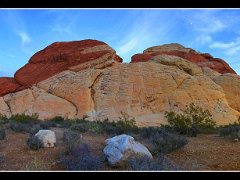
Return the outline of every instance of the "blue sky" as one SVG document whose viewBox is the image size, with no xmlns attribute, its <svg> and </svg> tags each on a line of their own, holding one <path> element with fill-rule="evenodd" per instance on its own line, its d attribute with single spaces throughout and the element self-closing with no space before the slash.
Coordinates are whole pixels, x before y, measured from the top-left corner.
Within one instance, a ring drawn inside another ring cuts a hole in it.
<svg viewBox="0 0 240 180">
<path fill-rule="evenodd" d="M 110 45 L 123 58 L 124 62 L 129 62 L 132 55 L 138 53 L 151 46 L 159 45 L 169 43 L 179 43 L 187 47 L 189 47 L 201 52 L 207 52 L 211 54 L 215 57 L 225 59 L 236 72 L 240 75 L 240 9 L 174 9 L 120 9 L 116 10 L 102 9 L 77 9 L 73 10 L 59 9 L 31 9 L 0 9 L 0 76 L 13 76 L 14 72 L 28 62 L 29 58 L 35 53 L 52 43 L 58 41 L 68 41 L 88 39 L 95 39 L 103 41 Z"/>
</svg>

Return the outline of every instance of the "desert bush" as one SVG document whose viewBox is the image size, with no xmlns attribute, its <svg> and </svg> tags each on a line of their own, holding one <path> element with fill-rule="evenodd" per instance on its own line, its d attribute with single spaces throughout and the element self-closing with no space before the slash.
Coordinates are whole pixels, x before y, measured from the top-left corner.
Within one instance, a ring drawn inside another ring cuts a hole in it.
<svg viewBox="0 0 240 180">
<path fill-rule="evenodd" d="M 145 128 L 140 128 L 139 131 L 140 136 L 150 142 L 153 146 L 153 150 L 152 150 L 154 154 L 161 154 L 169 153 L 178 149 L 186 145 L 188 141 L 187 140 L 185 136 L 180 135 L 176 133 L 167 131 L 164 127 L 143 127 Z"/>
<path fill-rule="evenodd" d="M 53 118 L 49 120 L 49 121 L 57 123 L 63 123 L 64 122 L 64 118 L 60 116 L 57 116 Z"/>
<path fill-rule="evenodd" d="M 0 154 L 0 164 L 4 163 L 5 161 L 5 155 L 1 153 Z"/>
<path fill-rule="evenodd" d="M 77 148 L 70 154 L 63 153 L 60 157 L 60 162 L 66 169 L 67 170 L 83 170 L 81 171 L 90 170 L 101 170 L 103 167 L 103 159 L 97 156 L 92 155 L 87 144 L 82 144 Z"/>
<path fill-rule="evenodd" d="M 81 142 L 80 139 L 80 133 L 76 131 L 68 129 L 64 131 L 63 136 L 63 142 L 64 142 L 66 146 L 65 145 L 66 149 L 66 153 L 70 153 L 74 152 L 76 148 L 80 143 Z"/>
<path fill-rule="evenodd" d="M 5 124 L 9 122 L 9 119 L 4 115 L 0 114 L 0 124 Z"/>
<path fill-rule="evenodd" d="M 43 147 L 43 144 L 42 143 L 37 136 L 33 135 L 32 135 L 28 138 L 27 143 L 28 147 L 32 150 L 37 150 Z"/>
<path fill-rule="evenodd" d="M 11 121 L 10 124 L 10 129 L 11 129 L 16 132 L 29 132 L 30 131 L 31 125 L 27 124 L 20 123 L 15 121 Z"/>
<path fill-rule="evenodd" d="M 132 171 L 161 171 L 165 170 L 165 171 L 169 170 L 173 171 L 173 170 L 175 171 L 179 169 L 177 166 L 166 157 L 163 155 L 159 155 L 155 160 L 150 158 L 146 156 L 130 158 L 127 161 L 127 168 L 125 169 Z"/>
<path fill-rule="evenodd" d="M 1 128 L 0 129 L 0 140 L 4 140 L 6 138 L 6 134 L 5 129 Z"/>
<path fill-rule="evenodd" d="M 219 132 L 220 136 L 234 138 L 234 139 L 236 138 L 240 138 L 240 116 L 238 120 L 238 121 L 232 124 L 227 125 L 223 126 L 220 126 L 219 128 Z"/>
<path fill-rule="evenodd" d="M 32 123 L 30 124 L 34 123 L 38 123 L 41 122 L 38 118 L 38 114 L 34 114 L 30 116 L 29 115 L 21 114 L 15 114 L 17 115 L 13 115 L 8 119 L 13 120 L 14 120 L 20 123 Z"/>
<path fill-rule="evenodd" d="M 173 129 L 181 134 L 185 134 L 192 137 L 197 136 L 198 133 L 208 133 L 212 131 L 216 128 L 216 123 L 217 122 L 213 121 L 212 116 L 208 110 L 204 110 L 204 109 L 191 103 L 182 113 L 177 114 L 173 111 L 164 113 L 166 118 L 167 118 L 169 125 L 169 127 L 173 128 Z"/>
</svg>

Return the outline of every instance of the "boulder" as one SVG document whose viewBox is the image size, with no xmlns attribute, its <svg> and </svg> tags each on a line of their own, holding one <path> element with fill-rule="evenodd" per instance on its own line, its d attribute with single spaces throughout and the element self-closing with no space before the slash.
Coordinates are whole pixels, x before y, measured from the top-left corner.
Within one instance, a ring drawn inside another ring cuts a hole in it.
<svg viewBox="0 0 240 180">
<path fill-rule="evenodd" d="M 56 139 L 55 132 L 54 132 L 50 130 L 39 130 L 37 134 L 35 134 L 36 138 L 37 136 L 38 138 L 42 143 L 44 148 L 45 147 L 54 147 L 56 142 Z"/>
<path fill-rule="evenodd" d="M 131 157 L 148 156 L 146 157 L 152 158 L 152 155 L 146 147 L 138 142 L 135 141 L 133 137 L 124 134 L 122 135 L 116 136 L 112 138 L 106 140 L 106 146 L 103 151 L 110 165 L 114 166 L 120 164 L 126 160 Z"/>
<path fill-rule="evenodd" d="M 70 68 L 71 67 L 76 66 L 80 64 L 88 62 L 93 61 L 102 57 L 103 56 L 108 55 L 109 57 L 104 60 L 112 59 L 117 62 L 121 62 L 123 60 L 118 56 L 117 56 L 114 50 L 105 43 L 100 41 L 87 39 L 89 40 L 76 41 L 70 42 L 56 42 L 50 45 L 44 49 L 38 52 L 31 57 L 28 63 L 16 72 L 14 76 L 17 82 L 26 87 L 29 87 L 37 83 L 55 75 Z"/>
<path fill-rule="evenodd" d="M 179 44 L 175 43 L 170 43 L 172 44 L 167 44 L 159 46 L 155 46 L 148 48 L 142 52 L 144 53 L 142 54 L 137 54 L 133 56 L 132 57 L 131 61 L 132 63 L 149 61 L 152 57 L 159 55 L 170 55 L 177 56 L 192 62 L 196 64 L 201 67 L 208 67 L 222 74 L 226 73 L 230 73 L 235 74 L 237 73 L 223 60 L 219 58 L 215 58 L 210 55 L 211 54 L 197 52 L 194 50 L 190 48 L 186 48 L 183 46 Z"/>
</svg>

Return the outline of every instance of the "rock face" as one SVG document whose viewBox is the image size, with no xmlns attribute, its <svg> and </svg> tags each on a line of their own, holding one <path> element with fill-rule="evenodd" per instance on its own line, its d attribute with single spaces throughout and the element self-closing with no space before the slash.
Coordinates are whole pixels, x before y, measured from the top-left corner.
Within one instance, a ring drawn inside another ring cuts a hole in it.
<svg viewBox="0 0 240 180">
<path fill-rule="evenodd" d="M 14 77 L 18 83 L 26 87 L 30 87 L 34 84 L 53 76 L 54 75 L 70 68 L 71 67 L 76 66 L 83 63 L 98 59 L 106 55 L 105 60 L 109 58 L 115 59 L 116 61 L 121 62 L 121 59 L 116 55 L 114 50 L 106 44 L 102 42 L 94 40 L 82 40 L 84 41 L 64 42 L 58 42 L 54 43 L 42 50 L 33 55 L 27 64 L 16 72 Z"/>
<path fill-rule="evenodd" d="M 3 77 L 5 78 L 0 78 L 0 96 L 3 96 L 9 93 L 16 92 L 18 90 L 19 90 L 21 85 L 16 82 L 13 78 L 7 78 Z"/>
<path fill-rule="evenodd" d="M 103 151 L 110 165 L 114 166 L 120 164 L 125 160 L 126 160 L 130 157 L 133 157 L 146 156 L 150 158 L 152 158 L 152 155 L 146 147 L 138 142 L 135 141 L 133 137 L 124 134 L 122 135 L 116 136 L 112 138 L 106 140 L 106 146 Z"/>
<path fill-rule="evenodd" d="M 40 131 L 36 134 L 35 134 L 42 143 L 43 145 L 43 147 L 54 147 L 56 142 L 56 137 L 54 132 L 49 130 L 38 130 Z"/>
<path fill-rule="evenodd" d="M 139 62 L 145 62 L 149 60 L 153 57 L 159 55 L 165 54 L 166 55 L 172 55 L 177 56 L 197 64 L 198 66 L 203 67 L 208 67 L 222 74 L 227 73 L 231 73 L 236 74 L 236 72 L 223 60 L 219 58 L 213 58 L 210 54 L 204 53 L 206 54 L 196 52 L 196 51 L 190 48 L 186 48 L 180 44 L 172 43 L 173 44 L 168 44 L 160 46 L 156 46 L 148 48 L 149 49 L 144 50 L 143 54 L 137 54 L 133 56 L 131 61 L 132 63 Z"/>
<path fill-rule="evenodd" d="M 222 74 L 216 71 L 216 69 L 206 66 L 201 66 L 201 63 L 206 63 L 213 57 L 208 54 L 200 54 L 190 49 L 177 44 L 153 47 L 144 51 L 144 56 L 145 60 L 141 60 L 141 55 L 134 55 L 138 58 L 137 63 L 121 63 L 121 58 L 117 56 L 114 50 L 104 43 L 93 40 L 86 40 L 67 43 L 55 43 L 34 55 L 26 66 L 25 66 L 16 73 L 17 82 L 13 79 L 4 79 L 5 82 L 11 81 L 10 85 L 7 83 L 2 86 L 2 92 L 4 92 L 0 98 L 0 113 L 9 117 L 15 114 L 23 114 L 32 115 L 37 113 L 41 119 L 49 119 L 57 116 L 61 116 L 67 119 L 82 118 L 82 116 L 87 114 L 89 120 L 102 120 L 108 118 L 113 121 L 118 120 L 122 110 L 132 116 L 134 116 L 139 126 L 150 126 L 164 124 L 167 122 L 164 116 L 166 111 L 173 111 L 177 112 L 184 109 L 192 102 L 199 106 L 209 110 L 217 124 L 227 124 L 235 122 L 240 115 L 240 103 L 239 98 L 240 79 L 238 75 L 229 73 Z M 195 58 L 189 60 L 176 55 L 160 54 L 163 52 L 172 52 L 177 51 L 184 53 L 193 53 Z M 12 90 L 3 91 L 5 86 L 10 89 L 12 81 L 16 86 Z M 60 55 L 66 54 L 66 58 L 54 58 Z M 38 69 L 33 72 L 31 67 L 35 67 Z M 96 53 L 101 55 L 95 57 Z"/>
</svg>

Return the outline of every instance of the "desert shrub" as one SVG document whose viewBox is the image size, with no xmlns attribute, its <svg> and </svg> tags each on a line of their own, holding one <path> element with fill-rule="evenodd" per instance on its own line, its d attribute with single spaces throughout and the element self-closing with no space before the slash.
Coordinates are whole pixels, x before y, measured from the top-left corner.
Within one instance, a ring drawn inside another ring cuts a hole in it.
<svg viewBox="0 0 240 180">
<path fill-rule="evenodd" d="M 63 123 L 64 122 L 64 118 L 60 116 L 57 116 L 49 120 L 50 121 L 57 123 Z"/>
<path fill-rule="evenodd" d="M 154 154 L 161 154 L 169 153 L 178 149 L 186 145 L 188 141 L 187 141 L 186 137 L 172 132 L 168 132 L 164 127 L 144 127 L 139 130 L 140 136 L 145 139 L 149 141 L 153 146 L 153 150 L 152 150 Z"/>
<path fill-rule="evenodd" d="M 0 140 L 4 140 L 6 138 L 6 134 L 5 129 L 1 128 L 0 129 Z"/>
<path fill-rule="evenodd" d="M 9 122 L 9 119 L 4 115 L 0 114 L 0 124 L 5 124 Z"/>
<path fill-rule="evenodd" d="M 11 121 L 10 124 L 10 129 L 11 129 L 16 132 L 29 132 L 30 131 L 31 125 L 27 124 L 20 123 L 15 121 Z"/>
<path fill-rule="evenodd" d="M 0 154 L 0 164 L 4 163 L 5 161 L 5 155 L 1 153 Z"/>
<path fill-rule="evenodd" d="M 240 138 L 240 116 L 238 120 L 238 121 L 232 124 L 227 125 L 223 126 L 220 126 L 219 128 L 219 132 L 220 136 L 234 138 Z"/>
<path fill-rule="evenodd" d="M 38 114 L 34 114 L 31 116 L 23 114 L 15 114 L 17 115 L 13 115 L 8 119 L 13 120 L 14 120 L 21 123 L 32 123 L 30 124 L 34 123 L 38 123 L 40 122 L 38 118 Z"/>
<path fill-rule="evenodd" d="M 55 121 L 53 121 L 47 120 L 49 121 L 44 121 L 39 124 L 42 129 L 48 129 L 52 127 L 57 127 L 57 125 Z"/>
<path fill-rule="evenodd" d="M 32 135 L 28 138 L 27 143 L 28 147 L 32 150 L 37 150 L 43 147 L 43 144 L 42 143 L 37 136 L 33 135 Z"/>
<path fill-rule="evenodd" d="M 66 149 L 66 153 L 70 153 L 74 152 L 76 148 L 80 143 L 80 134 L 79 132 L 68 129 L 64 131 L 63 136 L 63 142 L 64 142 L 66 146 L 65 145 Z"/>
<path fill-rule="evenodd" d="M 82 144 L 77 148 L 70 154 L 63 153 L 60 157 L 60 162 L 66 169 L 67 170 L 83 170 L 81 171 L 90 170 L 101 170 L 103 167 L 103 159 L 97 156 L 91 154 L 89 148 L 87 144 Z"/>
<path fill-rule="evenodd" d="M 137 128 L 135 118 L 131 117 L 131 116 L 124 112 L 121 112 L 121 116 L 119 118 L 119 122 L 118 120 L 116 124 L 118 124 L 116 125 L 127 131 L 131 131 Z"/>
<path fill-rule="evenodd" d="M 127 170 L 140 171 L 161 171 L 165 170 L 165 171 L 169 170 L 173 171 L 174 169 L 175 171 L 179 169 L 177 166 L 166 157 L 163 155 L 159 155 L 155 160 L 150 158 L 146 156 L 129 158 L 127 161 Z"/>
<path fill-rule="evenodd" d="M 216 124 L 214 120 L 213 122 L 212 116 L 208 110 L 204 110 L 204 109 L 191 103 L 182 113 L 177 114 L 173 111 L 164 113 L 166 118 L 167 118 L 169 125 L 169 127 L 173 128 L 173 129 L 181 134 L 185 134 L 192 137 L 197 136 L 198 133 L 208 133 L 212 131 L 216 128 Z"/>
</svg>

